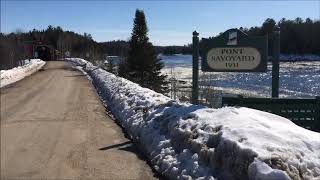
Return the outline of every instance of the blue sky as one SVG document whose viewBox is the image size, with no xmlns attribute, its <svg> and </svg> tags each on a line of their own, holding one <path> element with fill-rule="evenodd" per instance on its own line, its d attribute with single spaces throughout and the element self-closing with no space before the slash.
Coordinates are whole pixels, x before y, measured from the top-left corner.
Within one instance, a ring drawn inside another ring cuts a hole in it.
<svg viewBox="0 0 320 180">
<path fill-rule="evenodd" d="M 310 1 L 306 0 L 300 1 L 201 1 L 105 1 L 101 0 L 97 1 L 76 0 L 68 1 L 63 1 L 59 0 L 53 1 L 5 1 L 1 0 L 1 32 L 7 33 L 20 29 L 27 31 L 34 29 L 45 29 L 49 25 L 60 26 L 65 30 L 70 30 L 80 33 L 89 32 L 97 42 L 121 39 L 125 40 L 129 39 L 132 28 L 134 13 L 137 8 L 143 9 L 146 15 L 149 31 L 150 41 L 156 45 L 183 45 L 191 42 L 192 31 L 196 30 L 200 33 L 200 37 L 205 37 L 212 36 L 231 28 L 260 26 L 266 18 L 272 18 L 278 21 L 283 17 L 287 19 L 293 19 L 297 17 L 316 19 L 320 19 L 320 0 Z"/>
</svg>

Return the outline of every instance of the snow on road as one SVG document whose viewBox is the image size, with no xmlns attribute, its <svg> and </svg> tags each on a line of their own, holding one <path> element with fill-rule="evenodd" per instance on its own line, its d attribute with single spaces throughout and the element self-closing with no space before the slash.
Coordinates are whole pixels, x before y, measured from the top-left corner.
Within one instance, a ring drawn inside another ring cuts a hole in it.
<svg viewBox="0 0 320 180">
<path fill-rule="evenodd" d="M 104 102 L 134 141 L 139 143 L 153 165 L 158 172 L 172 179 L 252 179 L 268 180 L 273 179 L 309 179 L 320 178 L 320 134 L 297 126 L 289 120 L 279 116 L 253 109 L 228 107 L 219 109 L 213 109 L 202 106 L 176 102 L 163 95 L 142 87 L 125 79 L 116 76 L 101 69 L 82 59 L 72 58 L 66 59 L 82 66 L 92 79 Z"/>
<path fill-rule="evenodd" d="M 12 69 L 6 70 L 1 70 L 0 73 L 0 88 L 18 81 L 36 72 L 40 69 L 45 65 L 45 62 L 40 59 L 32 59 L 29 61 L 27 60 L 25 61 L 27 64 L 23 66 L 19 66 Z"/>
</svg>

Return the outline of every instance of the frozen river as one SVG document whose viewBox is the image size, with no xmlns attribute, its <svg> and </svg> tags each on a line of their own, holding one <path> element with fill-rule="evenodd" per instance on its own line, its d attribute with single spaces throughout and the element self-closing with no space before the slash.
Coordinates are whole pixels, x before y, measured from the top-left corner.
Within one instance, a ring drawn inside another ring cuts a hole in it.
<svg viewBox="0 0 320 180">
<path fill-rule="evenodd" d="M 292 97 L 299 98 L 320 96 L 320 61 L 304 61 L 299 62 L 281 62 L 280 65 L 280 90 L 279 88 L 280 97 Z M 245 94 L 251 96 L 271 97 L 271 63 L 268 63 L 268 71 L 264 73 L 241 73 L 237 72 L 235 73 L 219 72 L 207 73 L 200 71 L 200 81 L 203 81 L 211 85 L 217 89 L 222 90 L 225 92 L 236 94 Z M 192 55 L 172 55 L 170 56 L 161 56 L 162 60 L 165 64 L 163 72 L 169 76 L 174 76 L 178 79 L 185 80 L 191 82 L 192 76 Z"/>
</svg>

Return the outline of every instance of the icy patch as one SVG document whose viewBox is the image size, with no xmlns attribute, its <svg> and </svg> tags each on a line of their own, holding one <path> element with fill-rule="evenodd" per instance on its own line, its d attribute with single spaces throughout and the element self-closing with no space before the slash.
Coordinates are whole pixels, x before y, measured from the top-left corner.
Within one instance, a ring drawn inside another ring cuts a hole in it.
<svg viewBox="0 0 320 180">
<path fill-rule="evenodd" d="M 313 132 L 297 126 L 289 120 L 273 114 L 247 108 L 236 108 L 228 107 L 220 109 L 212 109 L 201 106 L 176 102 L 163 95 L 142 87 L 125 79 L 116 76 L 96 67 L 82 59 L 70 58 L 68 60 L 76 63 L 82 67 L 92 79 L 102 98 L 118 121 L 122 125 L 133 140 L 139 143 L 156 170 L 170 179 L 273 179 L 311 179 L 320 178 L 320 133 Z"/>
<path fill-rule="evenodd" d="M 43 61 L 39 59 L 33 59 L 29 60 L 25 60 L 26 65 L 13 68 L 14 69 L 5 70 L 1 70 L 0 73 L 0 87 L 3 87 L 7 85 L 11 84 L 20 80 L 36 72 L 44 66 L 46 62 Z"/>
</svg>

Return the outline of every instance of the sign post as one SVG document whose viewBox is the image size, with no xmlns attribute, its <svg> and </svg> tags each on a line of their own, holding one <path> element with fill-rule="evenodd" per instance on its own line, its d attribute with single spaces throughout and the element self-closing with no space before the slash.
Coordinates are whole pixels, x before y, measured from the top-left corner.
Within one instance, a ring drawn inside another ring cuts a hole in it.
<svg viewBox="0 0 320 180">
<path fill-rule="evenodd" d="M 202 38 L 201 43 L 201 65 L 202 71 L 207 72 L 267 72 L 268 41 L 267 36 L 249 36 L 245 33 L 237 29 L 229 29 L 220 35 L 216 37 L 212 38 Z M 199 91 L 198 87 L 199 67 L 199 41 L 198 34 L 195 30 L 193 33 L 193 56 L 192 95 L 192 104 L 198 104 L 198 97 Z M 276 44 L 274 51 L 274 59 L 279 60 L 279 44 Z M 275 38 L 277 38 L 279 42 L 279 35 Z M 278 64 L 278 72 L 279 70 L 279 62 Z M 274 84 L 273 87 L 278 88 Z"/>
<path fill-rule="evenodd" d="M 198 104 L 198 90 L 199 92 L 198 86 L 199 68 L 199 36 L 198 38 L 199 32 L 198 34 L 195 30 L 193 33 L 193 41 L 192 39 L 193 46 L 192 44 L 193 48 L 192 63 L 193 64 L 192 77 L 192 99 L 191 103 L 194 104 Z"/>
<path fill-rule="evenodd" d="M 280 30 L 277 26 L 273 33 L 272 42 L 272 63 L 272 98 L 278 98 L 279 96 L 279 63 L 280 45 Z"/>
</svg>

